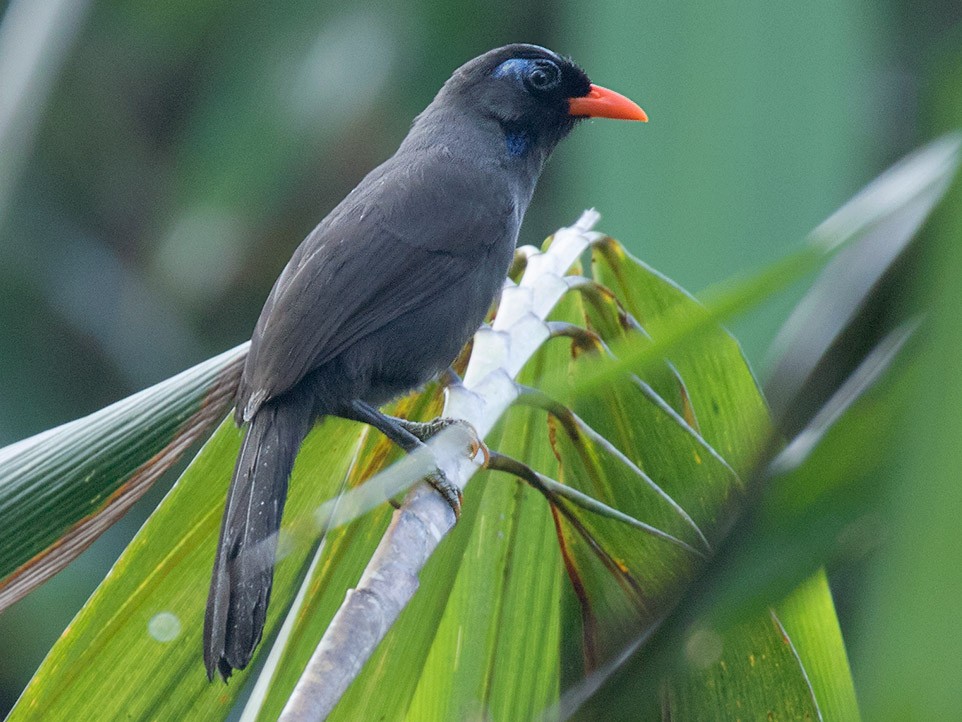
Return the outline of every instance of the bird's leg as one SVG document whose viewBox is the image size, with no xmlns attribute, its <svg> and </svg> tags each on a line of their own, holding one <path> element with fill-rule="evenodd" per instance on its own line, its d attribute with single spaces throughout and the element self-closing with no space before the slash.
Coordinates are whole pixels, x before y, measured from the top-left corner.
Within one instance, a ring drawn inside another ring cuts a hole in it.
<svg viewBox="0 0 962 722">
<path fill-rule="evenodd" d="M 424 441 L 405 426 L 413 423 L 385 415 L 373 406 L 361 400 L 354 400 L 335 411 L 340 417 L 365 423 L 377 429 L 406 452 L 410 453 L 425 446 Z M 425 479 L 441 494 L 455 513 L 456 518 L 460 516 L 462 496 L 461 490 L 446 477 L 442 470 L 437 469 Z M 436 429 L 433 433 L 437 433 L 449 423 Z M 430 425 L 430 423 L 415 427 L 421 429 Z M 426 438 L 430 438 L 430 432 Z"/>
<path fill-rule="evenodd" d="M 483 466 L 486 466 L 490 457 L 490 452 L 473 426 L 467 421 L 463 419 L 447 417 L 439 417 L 427 422 L 417 422 L 385 415 L 389 419 L 395 422 L 424 443 L 442 431 L 452 426 L 460 426 L 467 434 L 469 438 L 467 449 L 470 458 L 474 458 L 479 451 L 483 454 L 484 458 Z"/>
<path fill-rule="evenodd" d="M 402 427 L 421 441 L 426 442 L 445 428 L 456 422 L 456 420 L 443 417 L 439 417 L 427 422 L 420 422 L 412 421 L 396 417 L 388 417 L 397 422 Z"/>
</svg>

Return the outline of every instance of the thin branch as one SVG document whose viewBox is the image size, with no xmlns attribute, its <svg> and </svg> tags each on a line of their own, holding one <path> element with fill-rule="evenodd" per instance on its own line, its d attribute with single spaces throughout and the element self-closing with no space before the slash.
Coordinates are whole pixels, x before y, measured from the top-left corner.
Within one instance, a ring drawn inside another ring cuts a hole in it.
<svg viewBox="0 0 962 722">
<path fill-rule="evenodd" d="M 451 507 L 429 487 L 420 483 L 408 494 L 355 588 L 350 590 L 315 651 L 281 715 L 281 722 L 304 722 L 326 718 L 418 588 L 418 576 L 425 563 L 455 522 Z M 544 319 L 568 288 L 563 274 L 600 235 L 591 231 L 600 216 L 592 209 L 585 212 L 574 226 L 559 230 L 546 253 L 528 253 L 524 274 L 517 285 L 506 285 L 493 325 L 478 331 L 462 385 L 449 387 L 443 416 L 464 419 L 484 438 L 518 394 L 514 378 L 551 333 Z M 451 481 L 463 488 L 479 466 L 462 455 L 436 459 Z"/>
</svg>

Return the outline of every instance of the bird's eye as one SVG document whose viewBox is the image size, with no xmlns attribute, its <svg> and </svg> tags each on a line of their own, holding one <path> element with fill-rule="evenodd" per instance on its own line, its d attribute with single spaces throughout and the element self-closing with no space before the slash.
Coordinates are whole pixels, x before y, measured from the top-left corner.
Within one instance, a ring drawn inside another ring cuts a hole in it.
<svg viewBox="0 0 962 722">
<path fill-rule="evenodd" d="M 534 62 L 531 68 L 525 76 L 525 83 L 532 90 L 539 93 L 547 92 L 552 90 L 560 84 L 561 76 L 560 70 L 557 65 L 550 61 L 544 60 Z"/>
</svg>

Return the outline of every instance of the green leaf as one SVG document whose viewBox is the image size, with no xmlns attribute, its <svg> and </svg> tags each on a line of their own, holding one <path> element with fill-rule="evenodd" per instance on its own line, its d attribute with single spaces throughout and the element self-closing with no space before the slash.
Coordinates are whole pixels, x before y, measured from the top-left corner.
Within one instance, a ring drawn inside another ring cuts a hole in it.
<svg viewBox="0 0 962 722">
<path fill-rule="evenodd" d="M 674 606 L 732 520 L 743 486 L 736 472 L 693 426 L 706 430 L 727 447 L 730 456 L 742 459 L 743 469 L 758 454 L 770 433 L 763 399 L 736 342 L 718 326 L 701 335 L 655 371 L 659 387 L 675 393 L 688 420 L 664 400 L 647 380 L 625 374 L 583 396 L 572 392 L 578 414 L 554 411 L 558 421 L 551 437 L 560 463 L 560 480 L 662 532 L 661 537 L 611 518 L 558 504 L 563 556 L 580 608 L 580 626 L 586 663 L 590 670 L 620 654 L 627 641 L 648 634 Z M 689 318 L 705 313 L 696 300 L 627 254 L 610 238 L 596 248 L 602 262 L 596 265 L 598 280 L 615 289 L 617 296 L 638 323 L 656 326 L 665 314 Z M 611 309 L 590 301 L 582 313 L 606 343 L 650 342 L 634 324 L 613 323 Z M 582 370 L 594 368 L 598 355 L 584 353 L 571 366 L 571 388 L 577 389 Z"/>
<path fill-rule="evenodd" d="M 113 405 L 0 450 L 0 527 L 5 530 L 0 540 L 0 609 L 8 606 L 67 565 L 136 502 L 151 485 L 193 443 L 204 436 L 222 417 L 231 403 L 247 349 L 245 343 Z"/>
<path fill-rule="evenodd" d="M 864 488 L 877 500 L 880 517 L 867 516 L 855 531 L 876 528 L 882 543 L 872 560 L 861 605 L 854 610 L 853 621 L 861 636 L 851 652 L 859 674 L 860 696 L 867 718 L 875 720 L 954 719 L 962 703 L 962 679 L 955 670 L 962 648 L 957 612 L 962 590 L 962 572 L 957 561 L 957 550 L 962 548 L 962 527 L 959 523 L 962 494 L 959 476 L 962 429 L 962 367 L 958 364 L 962 332 L 958 312 L 962 296 L 962 177 L 958 179 L 926 233 L 926 255 L 920 267 L 918 287 L 926 317 L 915 347 L 915 364 L 902 395 L 904 404 L 894 406 L 894 429 L 874 451 L 883 460 L 878 475 L 867 477 Z M 939 101 L 943 124 L 962 125 L 962 88 L 959 84 L 962 56 L 957 45 L 931 68 L 931 78 L 946 79 Z"/>
<path fill-rule="evenodd" d="M 692 340 L 671 350 L 667 356 L 685 383 L 701 435 L 736 472 L 743 473 L 753 466 L 770 437 L 767 409 L 755 379 L 736 340 L 717 324 L 709 322 Z M 666 329 L 706 322 L 707 309 L 678 286 L 629 254 L 615 241 L 609 239 L 596 247 L 595 274 L 599 281 L 610 288 L 657 343 L 662 339 L 661 333 Z"/>
<path fill-rule="evenodd" d="M 816 720 L 822 719 L 817 700 L 794 640 L 788 633 L 778 613 L 773 610 L 760 617 L 722 632 L 701 628 L 692 631 L 685 643 L 686 672 L 671 675 L 662 686 L 660 705 L 662 717 L 681 720 L 707 719 Z M 807 608 L 802 616 L 810 616 Z"/>
<path fill-rule="evenodd" d="M 531 489 L 500 481 L 470 486 L 464 519 L 425 573 L 426 582 L 334 714 L 445 719 L 496 710 L 532 716 L 553 705 L 563 679 L 579 679 L 584 649 L 577 641 L 580 622 L 593 613 L 609 641 L 613 630 L 637 632 L 653 625 L 673 606 L 702 559 L 684 548 L 619 521 L 579 510 L 559 520 Z M 222 500 L 237 449 L 238 433 L 227 424 L 213 437 L 54 650 L 16 709 L 79 716 L 105 711 L 98 699 L 109 695 L 111 708 L 140 716 L 198 714 L 223 719 L 242 687 L 207 683 L 199 661 L 201 618 Z M 542 411 L 513 409 L 491 437 L 499 448 L 578 486 L 645 523 L 667 527 L 693 549 L 705 549 L 721 531 L 738 477 L 705 440 L 645 383 L 630 376 L 592 397 L 576 397 L 585 420 L 572 439 L 555 429 L 555 447 Z M 276 631 L 314 555 L 311 517 L 322 501 L 382 467 L 393 455 L 380 437 L 361 439 L 358 427 L 329 420 L 310 436 L 298 460 L 285 519 L 289 551 L 279 565 L 266 634 Z M 264 719 L 275 718 L 346 589 L 355 583 L 389 518 L 385 506 L 326 536 L 308 576 L 303 597 L 249 712 Z M 748 408 L 761 409 L 757 388 L 733 341 L 721 330 L 708 335 L 697 358 L 673 358 L 687 365 L 683 385 L 670 373 L 667 386 L 688 389 L 695 419 L 705 398 L 720 404 L 708 428 L 734 446 L 732 426 L 745 423 L 737 391 L 751 390 Z M 545 346 L 524 373 L 529 383 L 570 370 L 574 387 L 588 357 L 573 361 L 564 341 Z M 175 641 L 161 643 L 147 632 L 151 621 L 172 619 L 181 624 Z M 589 593 L 576 602 L 562 576 L 564 556 Z M 586 313 L 576 297 L 565 298 L 555 318 L 583 321 Z M 572 554 L 572 518 L 588 531 L 577 544 L 593 539 L 595 550 Z M 645 614 L 623 603 L 627 579 L 632 590 L 644 589 Z M 656 478 L 694 510 L 689 513 L 638 474 Z M 437 403 L 424 395 L 403 410 L 410 415 L 437 410 Z M 621 273 L 656 275 L 624 256 Z M 125 670 L 121 661 L 135 653 L 143 661 L 134 673 Z M 592 567 L 598 548 L 614 563 Z M 152 540 L 173 538 L 176 551 Z M 698 303 L 682 293 L 674 305 Z M 305 479 L 315 468 L 324 470 L 321 478 Z M 711 359 L 716 353 L 727 354 L 726 363 Z M 718 374 L 719 363 L 736 366 Z M 750 438 L 742 441 L 749 449 L 759 443 Z M 558 547 L 558 524 L 566 544 Z"/>
<path fill-rule="evenodd" d="M 208 683 L 201 661 L 201 637 L 205 603 L 224 499 L 242 435 L 228 419 L 213 435 L 136 537 L 52 650 L 16 706 L 9 719 L 147 719 L 224 718 L 243 689 L 243 680 L 251 671 L 238 672 L 230 685 Z M 337 492 L 357 455 L 361 430 L 357 424 L 328 418 L 309 435 L 296 464 L 286 510 L 295 530 L 323 501 Z M 278 563 L 266 636 L 276 629 L 311 551 L 311 539 L 297 532 L 281 540 L 280 548 L 287 550 Z"/>
<path fill-rule="evenodd" d="M 663 684 L 685 691 L 672 716 L 699 718 L 699 690 L 713 690 L 719 685 L 678 655 L 693 642 L 697 650 L 707 638 L 709 648 L 730 649 L 759 633 L 765 606 L 839 548 L 859 548 L 873 532 L 863 516 L 870 508 L 863 494 L 852 494 L 860 480 L 874 477 L 858 459 L 871 457 L 897 407 L 868 400 L 848 409 L 886 366 L 905 338 L 904 330 L 886 338 L 797 440 L 787 450 L 784 458 L 796 457 L 795 464 L 783 465 L 757 513 L 739 523 L 735 537 L 701 577 L 697 586 L 663 633 L 621 670 L 611 665 L 568 694 L 562 709 L 574 710 L 607 678 L 612 679 L 592 704 L 621 705 L 656 694 L 654 680 L 645 671 L 652 666 L 663 670 Z M 808 354 L 807 342 L 822 350 L 799 365 L 794 357 L 781 367 L 798 369 L 785 399 L 794 399 L 816 364 L 860 302 L 846 294 L 866 295 L 884 268 L 913 235 L 944 192 L 958 163 L 959 138 L 947 137 L 914 154 L 879 178 L 816 231 L 816 248 L 829 251 L 856 240 L 826 276 L 834 281 L 820 284 L 820 296 L 839 296 L 839 309 L 819 297 L 820 311 L 807 311 L 791 346 L 795 357 Z M 813 698 L 818 707 L 835 708 L 840 718 L 858 718 L 848 665 L 837 663 L 842 644 L 827 587 L 811 583 L 795 594 L 803 601 L 791 607 L 793 635 L 805 641 L 792 643 Z M 765 270 L 746 286 L 729 288 L 701 318 L 666 309 L 667 323 L 649 320 L 654 341 L 638 352 L 630 348 L 625 356 L 649 369 L 649 355 L 665 344 L 679 370 L 703 359 L 673 355 L 696 348 L 690 339 L 677 348 L 679 333 L 688 338 L 693 327 L 702 328 L 752 295 L 751 288 L 765 285 L 758 280 L 772 277 L 773 270 Z M 699 427 L 703 428 L 699 398 L 706 398 L 696 376 L 682 371 Z M 578 387 L 580 394 L 629 365 L 624 362 L 595 373 L 591 384 Z M 796 690 L 788 698 L 799 704 L 798 686 L 786 681 L 770 691 Z M 855 264 L 860 281 L 845 283 L 845 263 Z M 737 696 L 715 699 L 717 705 L 745 700 Z M 644 310 L 625 303 L 634 315 L 644 319 Z M 782 713 L 803 714 L 803 707 L 782 708 Z M 747 644 L 767 647 L 764 635 Z M 732 640 L 732 619 L 741 625 Z M 795 451 L 797 443 L 806 447 L 800 457 Z M 858 262 L 867 253 L 872 263 Z M 665 329 L 667 341 L 659 337 L 660 328 Z M 737 690 L 737 680 L 724 683 Z M 722 431 L 711 439 L 726 439 Z M 799 458 L 807 462 L 795 469 Z M 841 424 L 834 423 L 846 410 Z M 611 284 L 619 282 L 615 271 Z"/>
<path fill-rule="evenodd" d="M 404 717 L 408 719 L 463 719 L 489 716 L 493 719 L 533 718 L 558 695 L 561 570 L 553 526 L 546 503 L 535 491 L 520 483 L 486 474 L 472 484 L 481 491 L 478 514 L 464 550 L 450 570 L 453 584 L 441 617 L 421 620 L 419 624 L 432 641 L 413 697 Z M 498 448 L 551 468 L 551 454 L 545 438 L 543 422 L 536 411 L 515 408 L 496 432 Z M 340 719 L 354 719 L 350 694 L 339 707 Z M 417 615 L 417 609 L 408 609 L 405 614 Z"/>
<path fill-rule="evenodd" d="M 825 572 L 819 571 L 800 585 L 783 601 L 776 606 L 776 612 L 787 637 L 792 641 L 800 665 L 804 670 L 823 720 L 858 721 L 860 715 L 847 654 Z"/>
<path fill-rule="evenodd" d="M 714 543 L 724 532 L 737 497 L 738 475 L 751 468 L 770 439 L 764 402 L 734 340 L 716 324 L 719 319 L 755 301 L 806 269 L 817 266 L 841 241 L 826 242 L 824 233 L 817 245 L 717 297 L 707 310 L 678 288 L 608 242 L 596 257 L 597 278 L 614 289 L 626 311 L 652 336 L 633 344 L 623 326 L 617 338 L 595 308 L 594 326 L 604 336 L 608 327 L 612 349 L 623 358 L 612 364 L 585 365 L 583 358 L 568 369 L 573 383 L 558 385 L 552 380 L 564 375 L 565 363 L 539 368 L 536 378 L 546 379 L 578 413 L 598 436 L 586 432 L 571 438 L 571 449 L 559 449 L 558 475 L 585 478 L 601 503 L 619 509 L 639 521 L 659 528 L 683 521 L 691 541 Z M 199 620 L 186 617 L 183 594 L 195 595 L 189 608 L 201 610 L 209 569 L 197 556 L 206 547 L 212 552 L 216 530 L 216 512 L 202 510 L 219 509 L 219 495 L 204 497 L 218 487 L 203 476 L 219 477 L 221 494 L 236 452 L 236 432 L 222 428 L 144 530 L 50 656 L 17 709 L 35 709 L 58 697 L 70 709 L 80 709 L 97 695 L 82 698 L 76 689 L 113 691 L 124 650 L 149 650 L 159 636 L 166 638 L 173 618 L 185 629 L 169 649 L 179 651 L 192 634 L 199 634 Z M 464 677 L 450 686 L 451 696 L 437 699 L 427 680 L 441 675 L 414 676 L 417 664 L 411 665 L 401 686 L 399 709 L 471 713 L 467 705 L 483 698 L 486 706 L 498 706 L 521 689 L 504 677 L 504 697 L 492 680 L 501 679 L 493 650 L 509 650 L 517 658 L 526 651 L 525 628 L 505 627 L 506 620 L 524 619 L 500 597 L 509 589 L 533 589 L 537 579 L 520 571 L 505 578 L 503 569 L 464 582 L 465 592 L 457 592 L 459 581 L 475 567 L 456 563 L 458 546 L 452 546 L 451 573 L 438 575 L 439 583 L 450 587 L 441 620 L 455 620 L 431 637 L 430 630 L 418 625 L 412 639 L 423 652 L 420 665 L 440 672 L 450 658 L 466 640 L 460 625 L 466 614 L 483 615 L 487 609 L 500 626 L 471 629 L 472 664 L 458 670 Z M 574 579 L 588 579 L 591 556 L 608 562 L 589 585 L 601 589 L 614 578 L 622 594 L 627 586 L 639 589 L 642 578 L 649 587 L 641 597 L 649 611 L 642 627 L 658 624 L 657 610 L 670 610 L 691 572 L 672 579 L 645 578 L 638 570 L 672 567 L 670 554 L 689 552 L 662 536 L 659 542 L 668 543 L 671 553 L 645 548 L 656 537 L 623 522 L 581 510 L 569 510 L 569 520 L 560 520 L 563 538 L 571 544 L 576 538 L 565 526 L 573 519 L 581 523 L 580 540 L 596 550 L 567 557 Z M 372 449 L 359 452 L 358 431 L 339 432 L 327 422 L 329 448 L 334 450 L 334 459 L 319 453 L 314 466 L 335 473 L 322 484 L 292 483 L 292 489 L 312 488 L 315 496 L 301 497 L 300 512 L 289 512 L 294 524 L 293 549 L 280 565 L 268 632 L 275 630 L 283 610 L 294 596 L 297 579 L 305 573 L 312 555 L 311 511 L 341 488 L 350 465 L 371 471 L 387 460 Z M 128 702 L 147 714 L 157 709 L 176 710 L 184 699 L 200 704 L 209 713 L 224 714 L 236 695 L 236 684 L 224 691 L 204 683 L 195 691 L 170 692 L 192 682 L 189 671 L 194 652 L 188 651 L 158 672 L 160 654 L 139 668 L 154 681 L 152 690 L 162 694 Z M 464 535 L 504 519 L 525 518 L 508 537 L 523 538 L 523 530 L 538 530 L 537 518 L 545 522 L 541 529 L 551 529 L 542 505 L 541 517 L 528 516 L 531 505 L 516 507 L 514 499 L 478 502 L 479 516 L 473 526 L 464 525 Z M 157 552 L 158 545 L 144 541 L 160 534 L 157 519 L 167 519 L 163 532 L 180 529 L 175 538 L 188 538 L 196 547 L 175 546 L 183 559 Z M 546 640 L 561 639 L 552 668 L 571 669 L 572 645 L 550 623 Z M 713 470 L 704 473 L 707 482 L 684 489 L 679 480 L 693 475 L 679 468 L 680 459 L 702 467 L 707 457 Z M 624 374 L 632 368 L 649 369 L 647 363 L 666 355 L 670 365 L 639 380 Z M 660 414 L 665 445 L 653 454 L 645 433 L 656 426 Z M 546 703 L 558 681 L 541 667 L 541 701 Z M 547 470 L 553 467 L 543 445 L 521 446 L 517 452 L 544 457 Z M 625 495 L 622 484 L 611 482 L 630 469 L 637 484 L 634 491 Z M 366 537 L 372 545 L 378 525 L 387 521 L 375 511 Z M 864 230 L 864 226 L 840 223 L 842 240 Z M 154 614 L 144 616 L 145 590 L 151 590 L 150 601 L 162 605 Z M 354 557 L 342 570 L 342 584 L 348 585 L 357 561 Z M 84 656 L 95 653 L 110 666 L 105 672 Z M 504 436 L 505 449 L 527 436 L 521 432 Z M 505 558 L 516 559 L 523 544 L 505 546 Z M 620 377 L 607 396 L 599 390 L 602 380 L 609 382 Z M 582 618 L 593 602 L 589 595 L 580 598 Z M 573 616 L 565 612 L 559 625 L 567 634 Z M 626 610 L 620 609 L 607 620 L 605 612 L 596 618 L 609 623 Z M 315 569 L 324 571 L 325 545 Z M 143 630 L 154 619 L 154 638 Z M 649 411 L 635 418 L 630 412 L 640 407 Z M 544 549 L 531 542 L 539 557 L 544 559 Z M 309 458 L 310 439 L 301 458 Z M 929 185 L 930 198 L 941 192 Z M 55 671 L 70 668 L 59 680 Z M 595 593 L 595 599 L 602 599 L 609 592 Z M 367 669 L 386 669 L 373 662 Z M 561 596 L 570 600 L 570 592 L 562 589 Z M 547 592 L 540 600 L 558 598 Z M 511 569 L 529 569 L 531 565 L 517 565 Z M 659 492 L 643 475 L 652 480 L 664 493 Z M 486 590 L 488 595 L 477 596 L 478 588 Z M 460 697 L 458 690 L 475 690 Z M 339 445 L 337 433 L 346 433 Z M 287 674 L 290 668 L 273 667 Z M 290 510 L 297 506 L 292 494 Z M 543 616 L 551 620 L 550 608 Z M 470 540 L 462 549 L 472 549 Z"/>
</svg>

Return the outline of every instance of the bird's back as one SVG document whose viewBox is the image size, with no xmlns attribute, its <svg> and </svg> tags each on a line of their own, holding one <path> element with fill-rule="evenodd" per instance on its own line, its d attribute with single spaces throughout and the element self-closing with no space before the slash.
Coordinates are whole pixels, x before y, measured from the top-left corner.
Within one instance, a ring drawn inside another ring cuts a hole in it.
<svg viewBox="0 0 962 722">
<path fill-rule="evenodd" d="M 407 340 L 397 321 L 404 318 L 414 335 L 422 334 L 419 313 L 430 315 L 436 338 L 449 338 L 440 356 L 454 344 L 461 346 L 480 321 L 501 285 L 514 248 L 521 219 L 530 196 L 505 169 L 439 143 L 430 149 L 401 147 L 396 155 L 374 170 L 305 238 L 274 286 L 255 329 L 238 396 L 238 421 L 250 419 L 265 401 L 288 391 L 310 374 L 349 355 L 349 368 L 336 371 L 351 377 L 341 380 L 340 388 L 326 389 L 327 396 L 361 394 L 373 369 L 364 369 L 365 358 L 349 351 L 363 341 L 375 367 L 381 355 L 369 342 L 381 332 L 382 342 L 395 344 Z M 318 399 L 320 410 L 339 399 Z M 429 364 L 420 375 L 435 373 L 437 364 Z M 430 362 L 420 354 L 411 363 Z"/>
</svg>

